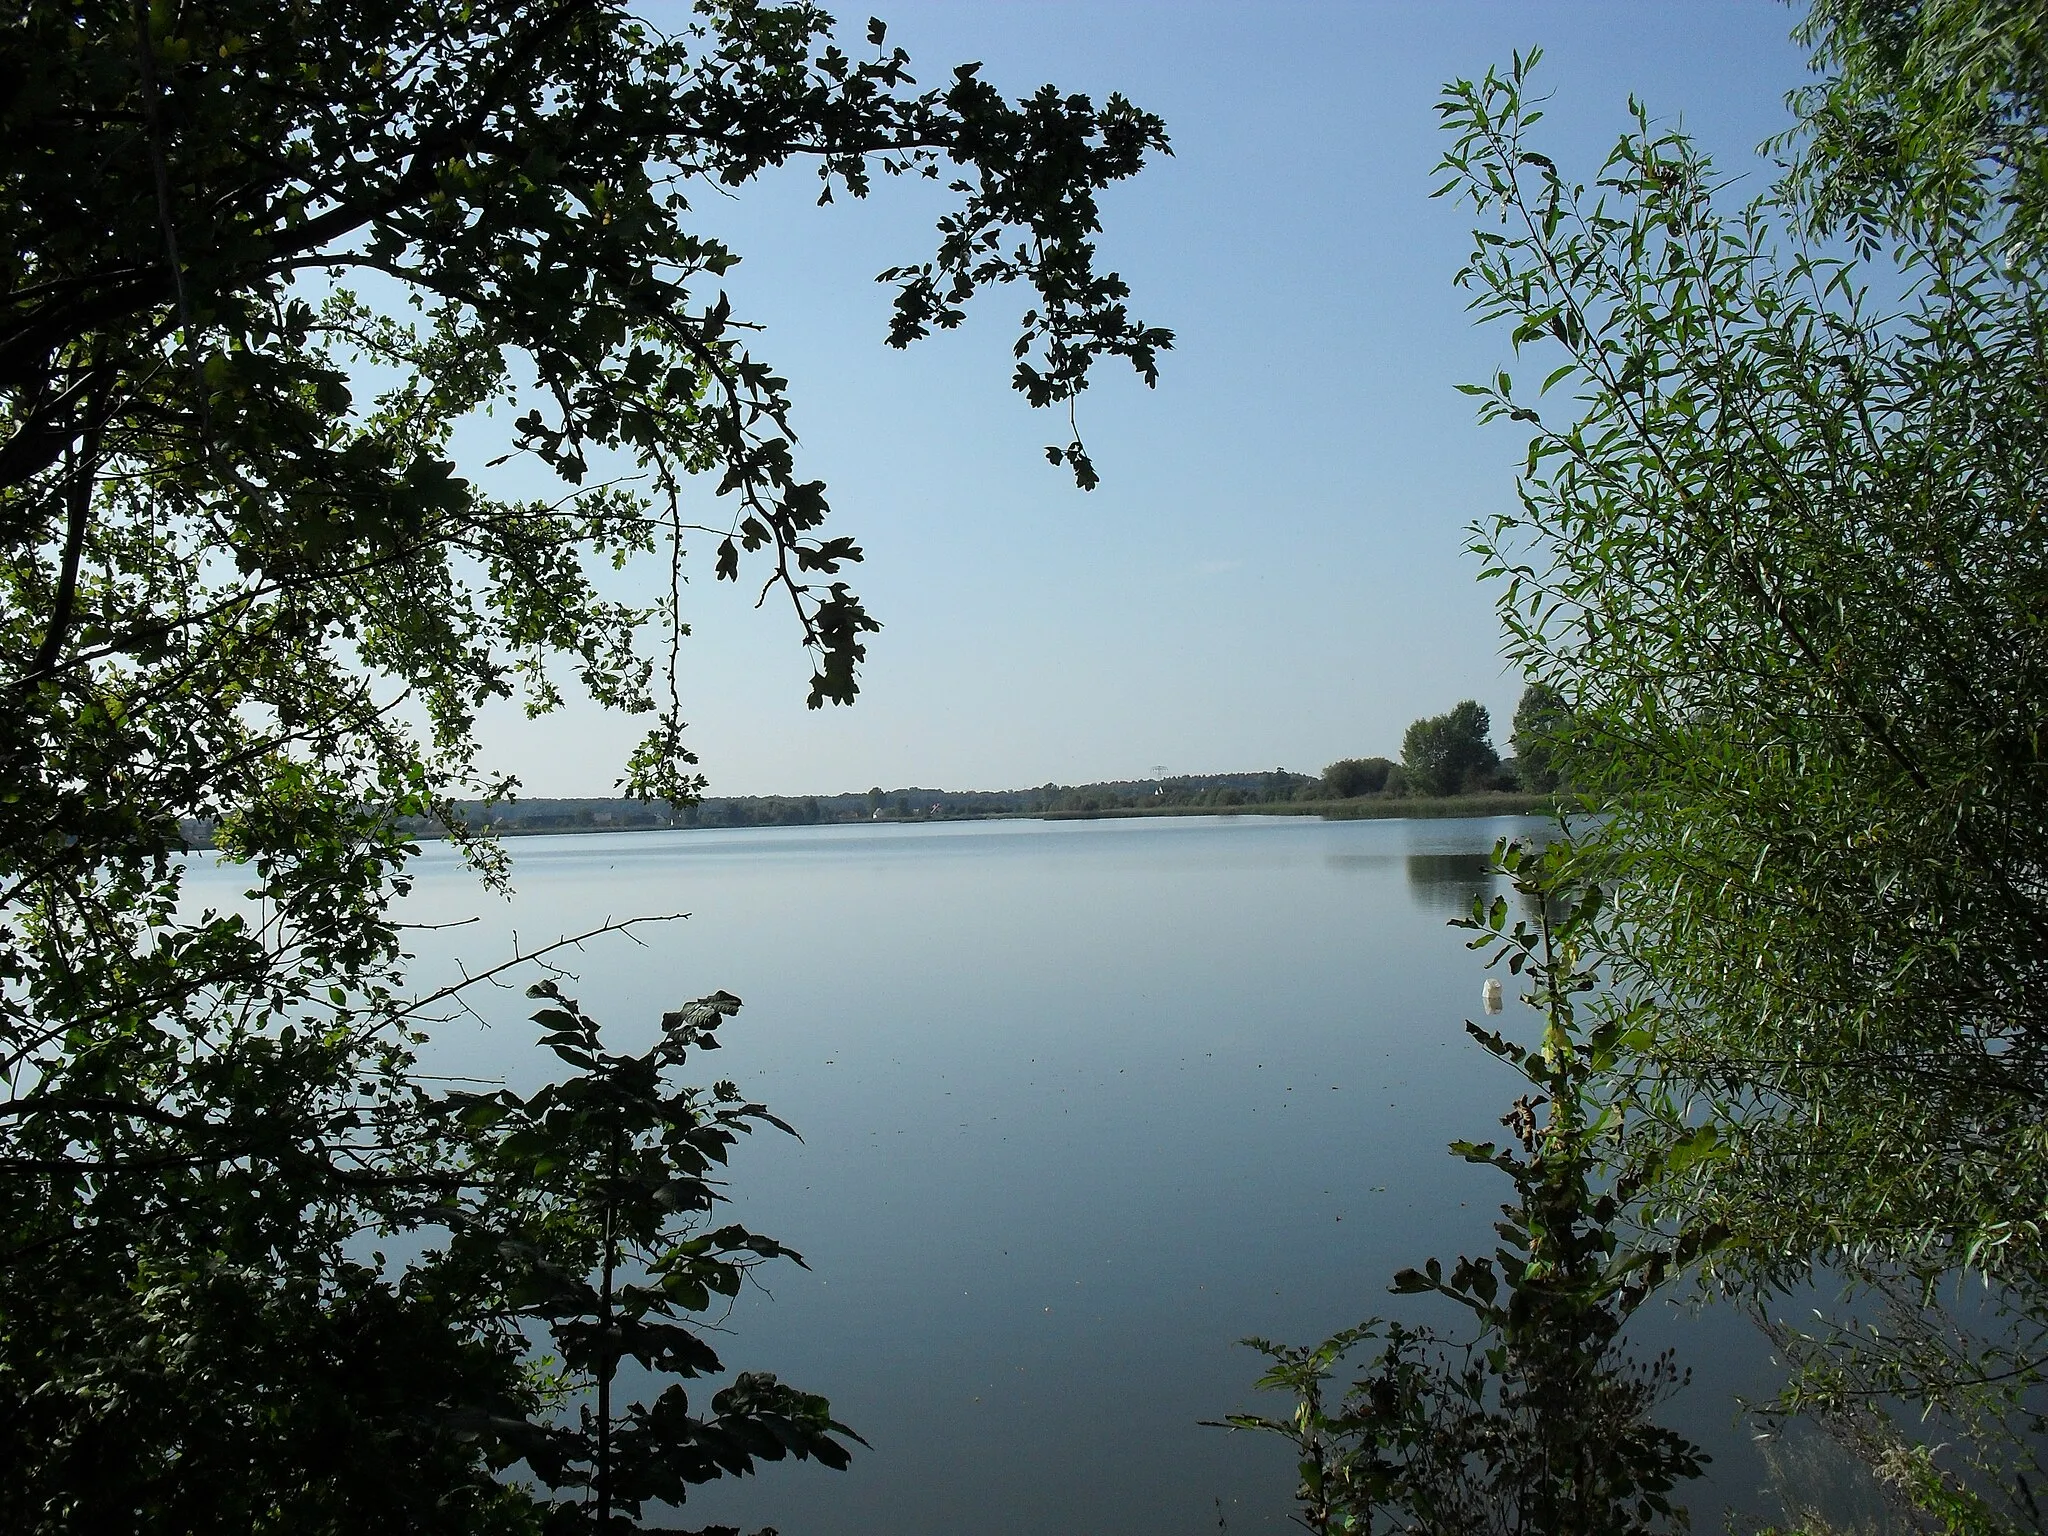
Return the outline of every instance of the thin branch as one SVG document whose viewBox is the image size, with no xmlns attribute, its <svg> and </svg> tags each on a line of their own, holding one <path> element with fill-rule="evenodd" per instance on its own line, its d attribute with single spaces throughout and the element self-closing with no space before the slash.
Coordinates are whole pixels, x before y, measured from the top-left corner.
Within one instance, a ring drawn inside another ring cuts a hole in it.
<svg viewBox="0 0 2048 1536">
<path fill-rule="evenodd" d="M 68 451 L 68 497 L 66 533 L 51 617 L 31 666 L 16 685 L 21 692 L 51 675 L 71 625 L 80 564 L 89 520 L 104 412 L 97 401 L 90 401 L 82 443 Z"/>
<path fill-rule="evenodd" d="M 626 933 L 640 925 L 678 921 L 690 917 L 689 912 L 639 916 L 623 920 L 611 920 L 579 934 L 558 939 L 537 949 L 518 954 L 495 966 L 443 987 L 406 1005 L 395 1013 L 394 1018 L 407 1018 L 512 969 L 541 961 L 550 954 L 566 948 L 582 946 L 587 941 L 613 933 Z"/>
</svg>

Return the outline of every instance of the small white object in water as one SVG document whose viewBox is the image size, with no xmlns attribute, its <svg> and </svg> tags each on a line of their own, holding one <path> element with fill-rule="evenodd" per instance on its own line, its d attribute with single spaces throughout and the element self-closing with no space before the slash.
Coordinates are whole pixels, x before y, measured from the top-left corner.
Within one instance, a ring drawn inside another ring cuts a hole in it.
<svg viewBox="0 0 2048 1536">
<path fill-rule="evenodd" d="M 1489 1014 L 1498 1014 L 1503 1010 L 1502 983 L 1496 978 L 1488 978 L 1483 983 L 1482 994 L 1484 1011 Z"/>
</svg>

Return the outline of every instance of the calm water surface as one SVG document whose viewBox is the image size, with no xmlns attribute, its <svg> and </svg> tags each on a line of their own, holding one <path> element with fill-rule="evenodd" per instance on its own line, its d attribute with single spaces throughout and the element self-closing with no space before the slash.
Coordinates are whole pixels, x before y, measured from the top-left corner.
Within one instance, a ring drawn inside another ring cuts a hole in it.
<svg viewBox="0 0 2048 1536">
<path fill-rule="evenodd" d="M 801 1130 L 804 1140 L 758 1135 L 734 1160 L 734 1215 L 805 1252 L 810 1273 L 787 1265 L 727 1318 L 726 1360 L 823 1392 L 871 1445 L 845 1474 L 788 1465 L 692 1498 L 685 1523 L 773 1524 L 791 1536 L 1282 1531 L 1295 1473 L 1284 1445 L 1199 1424 L 1257 1404 L 1247 1334 L 1304 1342 L 1399 1305 L 1384 1289 L 1396 1267 L 1488 1248 L 1505 1180 L 1446 1155 L 1452 1137 L 1491 1135 L 1517 1081 L 1463 1036 L 1483 975 L 1447 921 L 1489 884 L 1483 858 L 1497 836 L 1541 833 L 1524 820 L 1336 822 L 1244 817 L 699 831 L 516 840 L 514 900 L 486 896 L 443 847 L 422 857 L 409 919 L 478 923 L 419 936 L 423 979 L 494 964 L 510 948 L 638 913 L 689 912 L 687 920 L 596 943 L 573 960 L 577 994 L 623 1048 L 652 1040 L 661 1010 L 722 986 L 747 1004 L 703 1076 L 729 1076 Z M 1657 1343 L 1677 1342 L 1698 1378 L 1667 1418 L 1714 1448 L 1717 1477 L 1692 1500 L 1706 1529 L 1723 1503 L 1761 1508 L 1762 1469 L 1733 1416 L 1733 1393 L 1771 1388 L 1763 1342 L 1738 1317 L 1657 1319 Z M 490 1026 L 453 1021 L 439 1028 L 428 1069 L 536 1081 L 547 1072 L 516 990 L 475 999 Z"/>
</svg>

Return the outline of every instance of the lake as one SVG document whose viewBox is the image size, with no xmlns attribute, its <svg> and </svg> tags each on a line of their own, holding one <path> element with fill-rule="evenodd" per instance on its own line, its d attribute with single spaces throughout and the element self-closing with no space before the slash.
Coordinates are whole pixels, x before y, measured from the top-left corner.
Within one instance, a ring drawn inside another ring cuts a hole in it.
<svg viewBox="0 0 2048 1536">
<path fill-rule="evenodd" d="M 846 1474 L 790 1465 L 692 1497 L 684 1524 L 775 1525 L 788 1535 L 1276 1532 L 1287 1528 L 1295 1470 L 1283 1443 L 1200 1424 L 1259 1404 L 1246 1334 L 1307 1343 L 1374 1313 L 1455 1320 L 1385 1292 L 1397 1267 L 1491 1248 L 1490 1222 L 1509 1185 L 1445 1153 L 1453 1137 L 1488 1138 L 1520 1082 L 1464 1036 L 1485 974 L 1448 921 L 1490 884 L 1484 857 L 1499 835 L 1541 836 L 1542 822 L 1193 817 L 1136 820 L 968 822 L 529 838 L 511 842 L 516 898 L 490 897 L 441 844 L 418 860 L 410 921 L 481 920 L 417 936 L 423 979 L 494 964 L 509 949 L 640 913 L 689 912 L 686 920 L 599 941 L 571 960 L 575 994 L 625 1048 L 651 1041 L 664 1008 L 723 987 L 747 1004 L 702 1076 L 729 1076 L 803 1133 L 758 1135 L 735 1156 L 732 1214 L 804 1252 L 810 1272 L 782 1265 L 726 1319 L 725 1359 L 821 1391 L 870 1444 Z M 1653 1344 L 1676 1343 L 1698 1378 L 1665 1418 L 1714 1450 L 1714 1478 L 1691 1498 L 1703 1530 L 1726 1505 L 1764 1510 L 1765 1467 L 1734 1417 L 1735 1393 L 1768 1394 L 1775 1382 L 1762 1337 L 1736 1314 L 1667 1315 L 1649 1323 Z M 515 989 L 472 999 L 486 1019 L 440 1026 L 425 1069 L 536 1082 L 549 1068 Z M 1532 1035 L 1535 1014 L 1510 1004 L 1504 1023 Z"/>
</svg>

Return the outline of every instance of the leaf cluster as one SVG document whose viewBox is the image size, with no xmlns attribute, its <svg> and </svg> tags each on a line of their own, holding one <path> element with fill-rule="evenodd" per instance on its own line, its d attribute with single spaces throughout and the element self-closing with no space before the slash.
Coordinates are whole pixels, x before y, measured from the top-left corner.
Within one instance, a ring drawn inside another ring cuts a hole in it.
<svg viewBox="0 0 2048 1536">
<path fill-rule="evenodd" d="M 1918 247 L 1983 244 L 1987 236 L 2007 262 L 2038 264 L 2048 248 L 2048 19 L 2021 0 L 1818 0 L 1802 20 L 1794 36 L 1812 50 L 1811 65 L 1818 79 L 1789 97 L 1799 125 L 1780 141 L 1792 158 L 1780 193 L 1817 233 L 1849 233 L 1866 252 L 1891 248 L 1902 236 Z"/>
<path fill-rule="evenodd" d="M 1512 738 L 1517 774 L 1524 789 L 1540 793 L 1555 793 L 1565 782 L 1559 760 L 1559 737 L 1570 734 L 1571 722 L 1561 694 L 1553 687 L 1539 683 L 1527 685 L 1517 706 L 1512 725 Z"/>
<path fill-rule="evenodd" d="M 793 1457 L 844 1469 L 852 1432 L 832 1418 L 826 1401 L 759 1372 L 742 1372 L 711 1396 L 709 1416 L 694 1413 L 685 1382 L 721 1375 L 726 1367 L 694 1318 L 723 1311 L 756 1267 L 779 1259 L 803 1264 L 800 1254 L 739 1224 L 712 1222 L 725 1197 L 719 1182 L 734 1143 L 759 1125 L 792 1129 L 724 1080 L 705 1090 L 676 1085 L 671 1076 L 690 1051 L 717 1049 L 719 1026 L 739 1010 L 739 999 L 720 991 L 663 1016 L 662 1038 L 646 1052 L 623 1056 L 606 1051 L 599 1027 L 551 980 L 533 986 L 543 1044 L 571 1069 L 569 1077 L 533 1092 L 452 1093 L 432 1109 L 464 1163 L 460 1196 L 435 1216 L 450 1232 L 448 1244 L 419 1268 L 420 1283 L 487 1296 L 504 1337 L 553 1361 L 552 1394 L 519 1422 L 489 1424 L 490 1458 L 502 1468 L 519 1461 L 546 1491 L 535 1499 L 545 1531 L 637 1529 L 645 1504 L 681 1506 L 694 1485 Z M 669 1382 L 648 1402 L 616 1403 L 613 1394 L 625 1363 Z"/>
</svg>

